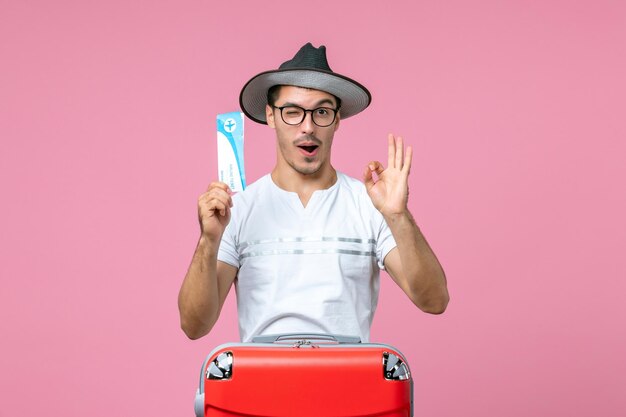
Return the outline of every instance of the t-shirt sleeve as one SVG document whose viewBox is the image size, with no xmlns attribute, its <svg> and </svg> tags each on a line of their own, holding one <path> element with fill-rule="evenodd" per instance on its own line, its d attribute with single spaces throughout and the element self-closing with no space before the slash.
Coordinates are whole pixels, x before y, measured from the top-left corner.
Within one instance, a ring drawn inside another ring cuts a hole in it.
<svg viewBox="0 0 626 417">
<path fill-rule="evenodd" d="M 377 240 L 376 251 L 376 256 L 378 265 L 381 270 L 385 270 L 384 264 L 384 260 L 387 255 L 391 250 L 397 246 L 394 238 L 389 227 L 381 214 L 380 216 L 380 226 Z"/>
</svg>

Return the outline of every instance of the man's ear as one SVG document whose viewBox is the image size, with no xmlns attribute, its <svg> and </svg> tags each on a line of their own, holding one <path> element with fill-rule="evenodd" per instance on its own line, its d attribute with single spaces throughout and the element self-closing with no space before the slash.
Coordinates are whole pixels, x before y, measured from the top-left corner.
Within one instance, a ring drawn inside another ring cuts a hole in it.
<svg viewBox="0 0 626 417">
<path fill-rule="evenodd" d="M 273 108 L 268 104 L 267 104 L 265 109 L 266 111 L 266 118 L 268 126 L 272 128 L 275 128 L 275 124 Z"/>
</svg>

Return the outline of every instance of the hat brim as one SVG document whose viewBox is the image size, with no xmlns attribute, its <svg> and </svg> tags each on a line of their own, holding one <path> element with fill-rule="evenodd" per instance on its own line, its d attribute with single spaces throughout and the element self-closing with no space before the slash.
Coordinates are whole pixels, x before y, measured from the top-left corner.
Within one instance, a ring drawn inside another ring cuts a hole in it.
<svg viewBox="0 0 626 417">
<path fill-rule="evenodd" d="M 240 95 L 240 105 L 243 112 L 252 120 L 263 124 L 267 124 L 266 116 L 267 92 L 270 88 L 276 85 L 288 85 L 315 89 L 329 93 L 341 99 L 341 107 L 340 112 L 342 120 L 352 116 L 368 107 L 371 102 L 371 95 L 365 87 L 353 80 L 335 73 L 331 73 L 320 70 L 291 68 L 291 69 L 274 70 L 261 73 L 251 79 L 243 88 Z"/>
</svg>

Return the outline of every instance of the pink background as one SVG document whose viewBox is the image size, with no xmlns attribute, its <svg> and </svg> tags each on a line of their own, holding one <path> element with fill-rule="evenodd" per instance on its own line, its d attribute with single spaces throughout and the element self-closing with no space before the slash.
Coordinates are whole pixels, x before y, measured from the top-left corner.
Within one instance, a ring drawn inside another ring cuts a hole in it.
<svg viewBox="0 0 626 417">
<path fill-rule="evenodd" d="M 341 170 L 358 177 L 369 159 L 385 159 L 386 132 L 401 133 L 416 150 L 411 180 L 410 207 L 446 269 L 452 300 L 444 316 L 424 315 L 384 276 L 372 340 L 396 345 L 409 359 L 415 379 L 415 416 L 626 416 L 626 325 L 626 255 L 626 127 L 626 8 L 623 1 L 392 1 L 367 7 L 366 2 L 54 1 L 5 1 L 0 1 L 0 211 L 0 416 L 193 416 L 193 398 L 203 357 L 216 345 L 238 339 L 234 298 L 230 298 L 212 335 L 192 343 L 179 329 L 176 296 L 197 240 L 196 199 L 216 173 L 215 114 L 238 109 L 238 90 L 254 74 L 278 66 L 307 41 L 327 45 L 332 69 L 358 79 L 373 92 L 373 103 L 365 114 L 343 122 L 337 137 L 333 163 Z M 270 171 L 275 156 L 272 130 L 247 123 L 246 163 L 249 181 Z"/>
</svg>

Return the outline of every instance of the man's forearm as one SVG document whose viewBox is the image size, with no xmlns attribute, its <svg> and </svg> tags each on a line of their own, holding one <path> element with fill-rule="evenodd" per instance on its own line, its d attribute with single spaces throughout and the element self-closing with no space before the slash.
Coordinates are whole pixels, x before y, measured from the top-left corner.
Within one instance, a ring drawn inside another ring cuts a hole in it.
<svg viewBox="0 0 626 417">
<path fill-rule="evenodd" d="M 217 252 L 219 245 L 201 237 L 194 253 L 193 258 L 180 290 L 178 299 L 181 327 L 187 336 L 192 339 L 196 339 L 208 333 L 215 323 L 219 315 L 219 295 L 217 275 Z"/>
<path fill-rule="evenodd" d="M 389 270 L 393 277 L 416 305 L 424 311 L 436 314 L 441 313 L 445 310 L 449 300 L 446 279 L 443 269 L 414 220 L 411 214 L 407 209 L 404 213 L 385 217 L 396 242 L 400 263 L 396 262 Z"/>
</svg>

